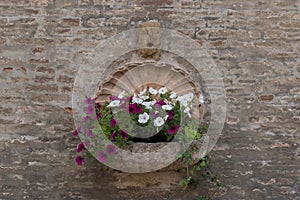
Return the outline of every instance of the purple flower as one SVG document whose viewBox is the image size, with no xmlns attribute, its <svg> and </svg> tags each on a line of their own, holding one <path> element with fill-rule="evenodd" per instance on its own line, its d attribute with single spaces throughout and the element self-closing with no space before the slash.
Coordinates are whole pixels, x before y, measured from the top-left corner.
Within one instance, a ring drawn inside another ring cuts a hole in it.
<svg viewBox="0 0 300 200">
<path fill-rule="evenodd" d="M 116 147 L 114 146 L 116 145 L 110 144 L 106 146 L 106 153 L 109 155 L 117 154 L 118 151 Z"/>
<path fill-rule="evenodd" d="M 86 108 L 86 112 L 88 115 L 92 115 L 94 113 L 95 109 L 94 105 L 90 105 Z"/>
<path fill-rule="evenodd" d="M 116 121 L 113 117 L 110 122 L 110 126 L 112 127 L 116 126 Z"/>
<path fill-rule="evenodd" d="M 79 133 L 81 129 L 79 126 L 73 133 L 74 136 L 78 136 Z"/>
<path fill-rule="evenodd" d="M 173 112 L 175 111 L 170 110 L 172 111 L 170 111 L 167 113 L 169 121 L 170 120 L 172 120 L 175 113 Z"/>
<path fill-rule="evenodd" d="M 100 103 L 96 103 L 96 105 L 97 109 L 101 109 L 101 104 Z"/>
<path fill-rule="evenodd" d="M 134 112 L 133 110 L 134 114 L 138 114 L 142 112 L 142 107 L 141 107 L 136 104 L 135 107 Z"/>
<path fill-rule="evenodd" d="M 127 110 L 128 113 L 131 114 L 134 112 L 136 105 L 134 104 L 129 104 L 126 110 Z"/>
<path fill-rule="evenodd" d="M 81 166 L 83 164 L 84 160 L 84 158 L 78 155 L 77 155 L 75 159 L 75 160 L 77 164 L 77 165 Z"/>
<path fill-rule="evenodd" d="M 90 97 L 86 97 L 86 100 L 85 98 L 84 102 L 89 105 L 94 104 L 96 98 L 92 99 Z"/>
<path fill-rule="evenodd" d="M 170 129 L 169 127 L 167 131 L 167 132 L 172 135 L 173 135 L 178 131 L 179 127 L 178 125 L 171 125 Z"/>
<path fill-rule="evenodd" d="M 79 144 L 78 144 L 76 152 L 78 152 L 78 153 L 82 151 L 83 151 L 84 147 L 85 147 L 84 144 L 85 143 L 81 143 Z"/>
<path fill-rule="evenodd" d="M 98 113 L 97 116 L 97 118 L 101 118 L 102 117 L 102 113 Z"/>
<path fill-rule="evenodd" d="M 155 113 L 155 112 L 151 112 L 150 114 L 152 118 L 155 118 L 159 116 Z"/>
<path fill-rule="evenodd" d="M 99 161 L 105 163 L 103 162 L 107 162 L 107 157 L 105 153 L 101 150 L 98 152 L 98 159 Z"/>
<path fill-rule="evenodd" d="M 88 129 L 85 131 L 85 132 L 87 136 L 93 137 L 94 135 L 92 131 Z"/>
<path fill-rule="evenodd" d="M 118 100 L 120 99 L 116 96 L 112 96 L 114 95 L 110 96 L 110 99 L 111 101 Z"/>
<path fill-rule="evenodd" d="M 160 108 L 164 105 L 166 105 L 166 103 L 162 100 L 157 101 L 154 105 L 156 108 Z"/>
<path fill-rule="evenodd" d="M 115 140 L 116 134 L 117 133 L 112 133 L 110 136 L 110 140 L 113 141 Z"/>
<path fill-rule="evenodd" d="M 83 122 L 88 122 L 89 120 L 89 116 L 87 116 L 83 118 Z"/>
<path fill-rule="evenodd" d="M 127 139 L 129 137 L 128 133 L 124 130 L 122 130 L 119 132 L 120 136 L 124 139 Z"/>
</svg>

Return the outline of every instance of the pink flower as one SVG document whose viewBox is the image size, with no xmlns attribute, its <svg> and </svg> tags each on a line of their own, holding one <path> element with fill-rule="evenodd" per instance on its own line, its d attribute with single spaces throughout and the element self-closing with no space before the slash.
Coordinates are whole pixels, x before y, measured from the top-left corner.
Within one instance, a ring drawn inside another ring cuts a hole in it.
<svg viewBox="0 0 300 200">
<path fill-rule="evenodd" d="M 167 113 L 169 121 L 170 120 L 174 119 L 173 118 L 174 113 L 175 115 L 174 111 L 170 110 L 172 111 L 170 111 Z"/>
<path fill-rule="evenodd" d="M 136 104 L 135 108 L 133 112 L 135 113 L 133 114 L 138 114 L 142 112 L 142 107 L 141 107 Z"/>
<path fill-rule="evenodd" d="M 116 121 L 113 117 L 110 122 L 110 126 L 112 127 L 116 126 Z"/>
<path fill-rule="evenodd" d="M 92 131 L 87 129 L 85 132 L 87 136 L 91 137 L 95 136 L 94 135 Z"/>
<path fill-rule="evenodd" d="M 156 118 L 158 116 L 155 112 L 151 112 L 150 114 L 152 118 Z"/>
<path fill-rule="evenodd" d="M 157 108 L 161 108 L 164 104 L 165 105 L 167 104 L 162 100 L 160 100 L 156 102 L 154 106 Z"/>
<path fill-rule="evenodd" d="M 75 159 L 75 160 L 77 164 L 77 165 L 81 166 L 83 164 L 84 160 L 84 158 L 78 155 L 77 155 Z"/>
<path fill-rule="evenodd" d="M 83 122 L 88 122 L 89 120 L 89 116 L 87 116 L 83 118 Z"/>
<path fill-rule="evenodd" d="M 84 144 L 85 143 L 81 143 L 79 144 L 78 144 L 76 152 L 78 152 L 78 153 L 82 151 L 83 151 L 84 147 L 85 147 Z"/>
<path fill-rule="evenodd" d="M 114 146 L 116 145 L 110 144 L 106 146 L 106 151 L 108 155 L 118 154 L 116 153 L 118 152 L 116 147 Z"/>
<path fill-rule="evenodd" d="M 85 98 L 84 102 L 89 105 L 94 104 L 96 98 L 91 99 L 90 97 L 86 97 L 86 100 Z"/>
<path fill-rule="evenodd" d="M 167 131 L 167 132 L 172 135 L 173 135 L 178 131 L 179 127 L 178 125 L 171 125 L 170 129 L 169 127 Z"/>
<path fill-rule="evenodd" d="M 123 139 L 127 139 L 129 136 L 127 132 L 128 131 L 122 130 L 121 130 L 119 134 L 120 134 L 120 135 Z"/>
<path fill-rule="evenodd" d="M 120 99 L 116 96 L 112 96 L 114 95 L 110 96 L 110 99 L 111 101 L 118 100 Z"/>
<path fill-rule="evenodd" d="M 78 127 L 73 133 L 74 136 L 78 136 L 79 133 L 81 129 L 81 127 Z"/>
<path fill-rule="evenodd" d="M 115 140 L 116 134 L 117 133 L 112 133 L 110 136 L 110 140 L 113 141 Z"/>
<path fill-rule="evenodd" d="M 107 162 L 107 157 L 105 153 L 101 150 L 98 152 L 98 159 L 99 161 L 104 163 Z"/>
<path fill-rule="evenodd" d="M 136 105 L 134 104 L 129 104 L 126 110 L 127 110 L 128 113 L 131 114 L 134 112 Z"/>
<path fill-rule="evenodd" d="M 94 113 L 95 109 L 94 105 L 90 105 L 86 108 L 86 112 L 88 115 L 92 115 Z"/>
</svg>

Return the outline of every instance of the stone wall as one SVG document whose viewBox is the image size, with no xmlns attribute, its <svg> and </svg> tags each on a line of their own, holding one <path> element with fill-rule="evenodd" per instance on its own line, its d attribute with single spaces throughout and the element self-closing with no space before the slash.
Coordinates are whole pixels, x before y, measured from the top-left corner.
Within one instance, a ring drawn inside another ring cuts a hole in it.
<svg viewBox="0 0 300 200">
<path fill-rule="evenodd" d="M 227 119 L 222 135 L 214 149 L 210 154 L 212 159 L 212 171 L 216 173 L 225 185 L 216 195 L 214 199 L 300 199 L 300 131 L 300 59 L 299 55 L 300 43 L 300 2 L 296 0 L 250 0 L 246 1 L 196 0 L 45 0 L 0 0 L 0 86 L 1 98 L 0 112 L 0 199 L 175 199 L 193 199 L 198 195 L 210 192 L 207 182 L 200 183 L 197 187 L 184 190 L 176 185 L 176 181 L 182 174 L 175 172 L 159 172 L 142 175 L 123 174 L 104 167 L 95 160 L 89 160 L 84 167 L 77 167 L 74 161 L 75 148 L 80 139 L 73 138 L 71 132 L 75 128 L 72 116 L 71 93 L 78 66 L 76 62 L 77 58 L 87 59 L 93 48 L 115 34 L 138 26 L 141 22 L 154 19 L 159 21 L 162 27 L 176 30 L 193 38 L 200 44 L 205 45 L 222 73 L 227 94 Z M 201 29 L 195 33 L 196 26 Z"/>
</svg>

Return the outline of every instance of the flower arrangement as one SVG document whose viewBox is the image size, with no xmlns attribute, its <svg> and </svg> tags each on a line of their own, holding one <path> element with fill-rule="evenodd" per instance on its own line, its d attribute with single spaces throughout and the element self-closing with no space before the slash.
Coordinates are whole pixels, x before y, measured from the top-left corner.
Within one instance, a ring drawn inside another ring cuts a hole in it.
<svg viewBox="0 0 300 200">
<path fill-rule="evenodd" d="M 97 98 L 92 98 L 88 97 L 84 100 L 86 116 L 82 120 L 93 129 L 88 128 L 82 131 L 80 127 L 73 132 L 74 135 L 82 134 L 90 140 L 79 144 L 76 150 L 78 154 L 75 159 L 78 165 L 82 165 L 84 159 L 81 153 L 85 147 L 91 145 L 98 150 L 98 160 L 101 162 L 107 162 L 114 159 L 112 157 L 118 153 L 117 147 L 125 146 L 137 142 L 151 143 L 162 142 L 171 142 L 178 133 L 182 141 L 198 139 L 201 137 L 197 120 L 193 119 L 191 114 L 193 101 L 195 97 L 193 93 L 189 93 L 178 96 L 175 92 L 169 91 L 166 86 L 159 89 L 148 87 L 138 93 L 128 94 L 124 91 L 116 96 L 110 96 L 110 100 L 101 104 L 96 102 Z M 112 143 L 103 145 L 102 141 L 104 138 L 109 140 Z"/>
</svg>

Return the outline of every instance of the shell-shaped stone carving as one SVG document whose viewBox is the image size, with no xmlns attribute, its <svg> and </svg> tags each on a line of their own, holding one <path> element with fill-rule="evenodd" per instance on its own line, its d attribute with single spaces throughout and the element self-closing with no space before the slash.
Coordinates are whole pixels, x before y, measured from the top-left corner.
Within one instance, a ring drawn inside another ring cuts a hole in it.
<svg viewBox="0 0 300 200">
<path fill-rule="evenodd" d="M 154 63 L 143 63 L 141 64 L 129 64 L 117 69 L 108 75 L 108 78 L 101 83 L 100 83 L 98 92 L 97 93 L 97 102 L 101 103 L 109 100 L 109 97 L 112 95 L 116 96 L 124 91 L 128 94 L 138 93 L 142 91 L 151 87 L 155 89 L 159 89 L 162 87 L 167 87 L 168 91 L 174 91 L 178 96 L 193 92 L 197 100 L 200 97 L 200 92 L 196 84 L 189 76 L 185 71 L 181 69 L 177 69 L 170 65 L 165 64 L 161 65 Z M 193 108 L 198 108 L 192 110 L 192 114 L 194 118 L 202 117 L 202 109 L 199 108 L 198 101 L 196 100 L 193 105 Z"/>
</svg>

